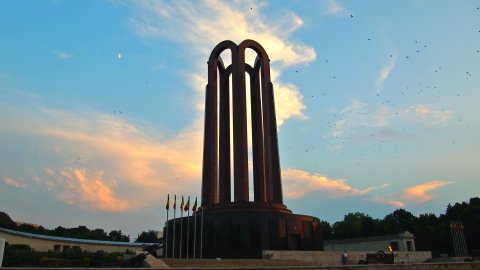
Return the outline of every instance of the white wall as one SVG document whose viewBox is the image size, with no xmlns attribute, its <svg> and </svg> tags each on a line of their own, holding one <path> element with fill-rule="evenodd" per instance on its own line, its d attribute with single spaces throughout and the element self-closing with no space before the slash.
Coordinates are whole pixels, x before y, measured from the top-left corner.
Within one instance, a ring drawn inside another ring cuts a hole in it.
<svg viewBox="0 0 480 270">
<path fill-rule="evenodd" d="M 0 267 L 2 267 L 3 260 L 4 250 L 5 244 L 5 240 L 4 238 L 0 238 Z"/>
</svg>

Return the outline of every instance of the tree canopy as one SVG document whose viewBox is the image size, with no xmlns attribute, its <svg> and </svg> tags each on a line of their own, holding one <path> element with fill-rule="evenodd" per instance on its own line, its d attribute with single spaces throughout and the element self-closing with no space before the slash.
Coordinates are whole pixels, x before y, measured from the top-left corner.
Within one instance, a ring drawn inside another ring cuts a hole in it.
<svg viewBox="0 0 480 270">
<path fill-rule="evenodd" d="M 34 226 L 30 224 L 21 224 L 17 225 L 10 217 L 9 215 L 3 212 L 0 212 L 0 227 L 19 231 L 37 234 L 81 239 L 100 240 L 108 241 L 129 242 L 130 240 L 130 236 L 124 234 L 119 230 L 112 230 L 108 235 L 104 230 L 99 228 L 92 230 L 83 225 L 77 227 L 71 228 L 66 228 L 59 226 L 52 230 L 44 228 L 43 226 Z"/>
<path fill-rule="evenodd" d="M 151 230 L 147 231 L 143 231 L 140 233 L 135 241 L 135 242 L 146 243 L 159 243 L 160 241 L 161 240 L 157 237 L 157 233 L 155 231 Z"/>
<path fill-rule="evenodd" d="M 480 239 L 480 229 L 477 224 L 480 224 L 480 198 L 470 198 L 469 202 L 455 203 L 453 206 L 449 204 L 446 208 L 445 214 L 441 214 L 440 216 L 430 213 L 421 214 L 417 217 L 410 212 L 404 209 L 398 209 L 387 215 L 382 219 L 373 218 L 366 214 L 362 213 L 350 213 L 345 215 L 343 220 L 330 225 L 327 221 L 321 221 L 324 237 L 327 240 L 374 236 L 392 234 L 396 234 L 408 231 L 414 234 L 415 238 L 416 249 L 420 251 L 432 251 L 433 255 L 437 255 L 441 253 L 446 253 L 453 254 L 453 246 L 450 231 L 450 220 L 460 220 L 464 226 L 464 233 L 469 251 L 476 249 L 480 249 L 480 244 L 477 239 Z"/>
</svg>

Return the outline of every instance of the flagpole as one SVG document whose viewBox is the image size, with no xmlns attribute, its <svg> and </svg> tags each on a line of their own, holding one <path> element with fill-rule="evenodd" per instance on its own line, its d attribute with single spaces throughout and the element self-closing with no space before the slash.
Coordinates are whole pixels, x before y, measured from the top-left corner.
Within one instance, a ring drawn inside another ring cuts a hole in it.
<svg viewBox="0 0 480 270">
<path fill-rule="evenodd" d="M 164 257 L 167 258 L 168 258 L 168 228 L 169 212 L 169 195 L 168 193 L 167 205 L 166 209 L 167 213 L 166 230 L 165 245 L 165 253 Z"/>
<path fill-rule="evenodd" d="M 180 241 L 180 248 L 179 257 L 181 260 L 182 256 L 182 250 L 183 234 L 183 211 L 184 203 L 183 194 L 182 197 L 182 201 L 180 209 L 181 213 L 181 221 L 180 219 L 181 224 Z"/>
<path fill-rule="evenodd" d="M 197 198 L 196 198 L 194 206 L 195 209 L 191 209 L 193 210 L 194 218 L 194 236 L 193 253 L 193 257 L 195 260 L 196 256 L 196 227 L 197 221 L 196 223 L 197 215 L 196 207 L 197 205 Z"/>
<path fill-rule="evenodd" d="M 189 251 L 189 233 L 190 229 L 189 225 L 190 215 L 190 196 L 188 196 L 187 208 L 188 212 L 187 221 L 187 246 L 186 259 L 188 259 Z"/>
<path fill-rule="evenodd" d="M 173 229 L 173 235 L 172 252 L 172 259 L 175 259 L 175 255 L 174 257 L 175 251 L 175 240 L 176 228 L 175 230 L 176 224 L 176 196 L 175 194 L 174 205 L 174 212 Z"/>
<path fill-rule="evenodd" d="M 204 216 L 203 212 L 204 210 L 202 205 L 201 210 L 201 235 L 200 252 L 200 259 L 203 259 L 203 216 Z"/>
</svg>

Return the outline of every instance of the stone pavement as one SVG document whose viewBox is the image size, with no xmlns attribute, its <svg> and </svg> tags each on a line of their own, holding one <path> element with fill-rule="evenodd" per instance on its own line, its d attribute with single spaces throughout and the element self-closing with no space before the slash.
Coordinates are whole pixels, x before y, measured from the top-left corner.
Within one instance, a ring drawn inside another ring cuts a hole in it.
<svg viewBox="0 0 480 270">
<path fill-rule="evenodd" d="M 227 270 L 258 269 L 311 269 L 334 270 L 391 270 L 450 270 L 480 270 L 480 262 L 467 263 L 461 262 L 422 263 L 404 264 L 382 265 L 360 265 L 330 266 L 315 264 L 309 262 L 294 260 L 242 259 L 224 259 L 220 260 L 210 259 L 198 260 L 174 259 L 176 260 L 168 259 L 163 261 L 171 268 L 176 270 L 185 269 L 213 269 L 218 270 L 223 269 Z"/>
</svg>

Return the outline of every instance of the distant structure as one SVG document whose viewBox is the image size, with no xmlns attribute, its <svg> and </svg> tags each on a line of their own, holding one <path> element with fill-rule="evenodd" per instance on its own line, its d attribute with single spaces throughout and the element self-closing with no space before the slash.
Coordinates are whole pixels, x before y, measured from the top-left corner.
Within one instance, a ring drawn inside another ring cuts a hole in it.
<svg viewBox="0 0 480 270">
<path fill-rule="evenodd" d="M 55 252 L 59 252 L 73 250 L 79 250 L 93 252 L 101 251 L 108 252 L 120 252 L 124 253 L 128 251 L 141 251 L 146 247 L 152 244 L 148 243 L 140 243 L 124 242 L 106 241 L 60 237 L 36 234 L 12 230 L 4 228 L 0 228 L 0 238 L 4 238 L 10 245 L 26 245 L 38 252 L 46 252 L 50 251 Z"/>
<path fill-rule="evenodd" d="M 325 241 L 325 251 L 342 251 L 346 250 L 351 251 L 376 251 L 381 250 L 389 253 L 389 245 L 392 249 L 392 251 L 412 252 L 416 252 L 414 238 L 414 235 L 406 230 L 405 232 L 398 234 L 387 235 L 367 237 L 355 238 L 333 240 L 329 240 Z"/>
<path fill-rule="evenodd" d="M 194 217 L 183 217 L 184 220 L 190 218 L 189 223 L 178 218 L 167 222 L 168 239 L 173 239 L 173 225 L 179 236 L 180 230 L 191 238 L 196 227 L 196 236 L 203 235 L 202 240 L 186 249 L 187 238 L 175 239 L 175 254 L 179 254 L 182 245 L 181 257 L 199 258 L 201 250 L 203 258 L 262 258 L 262 250 L 323 250 L 323 243 L 319 219 L 309 216 L 294 214 L 283 204 L 283 200 L 273 85 L 270 78 L 270 59 L 262 46 L 254 40 L 246 40 L 238 45 L 231 41 L 227 40 L 220 43 L 213 49 L 208 62 L 208 83 L 206 87 L 204 142 L 202 186 L 202 206 L 204 218 L 203 232 L 200 231 L 200 219 Z M 247 118 L 247 82 L 250 89 L 250 99 L 253 178 L 253 201 L 250 201 Z M 245 51 L 250 48 L 257 56 L 252 66 L 245 62 Z M 220 55 L 228 50 L 231 56 L 231 64 L 226 67 Z M 173 247 L 173 241 L 168 241 L 169 258 Z M 189 239 L 189 243 L 194 243 L 193 239 Z M 231 174 L 233 162 L 233 179 Z"/>
</svg>

